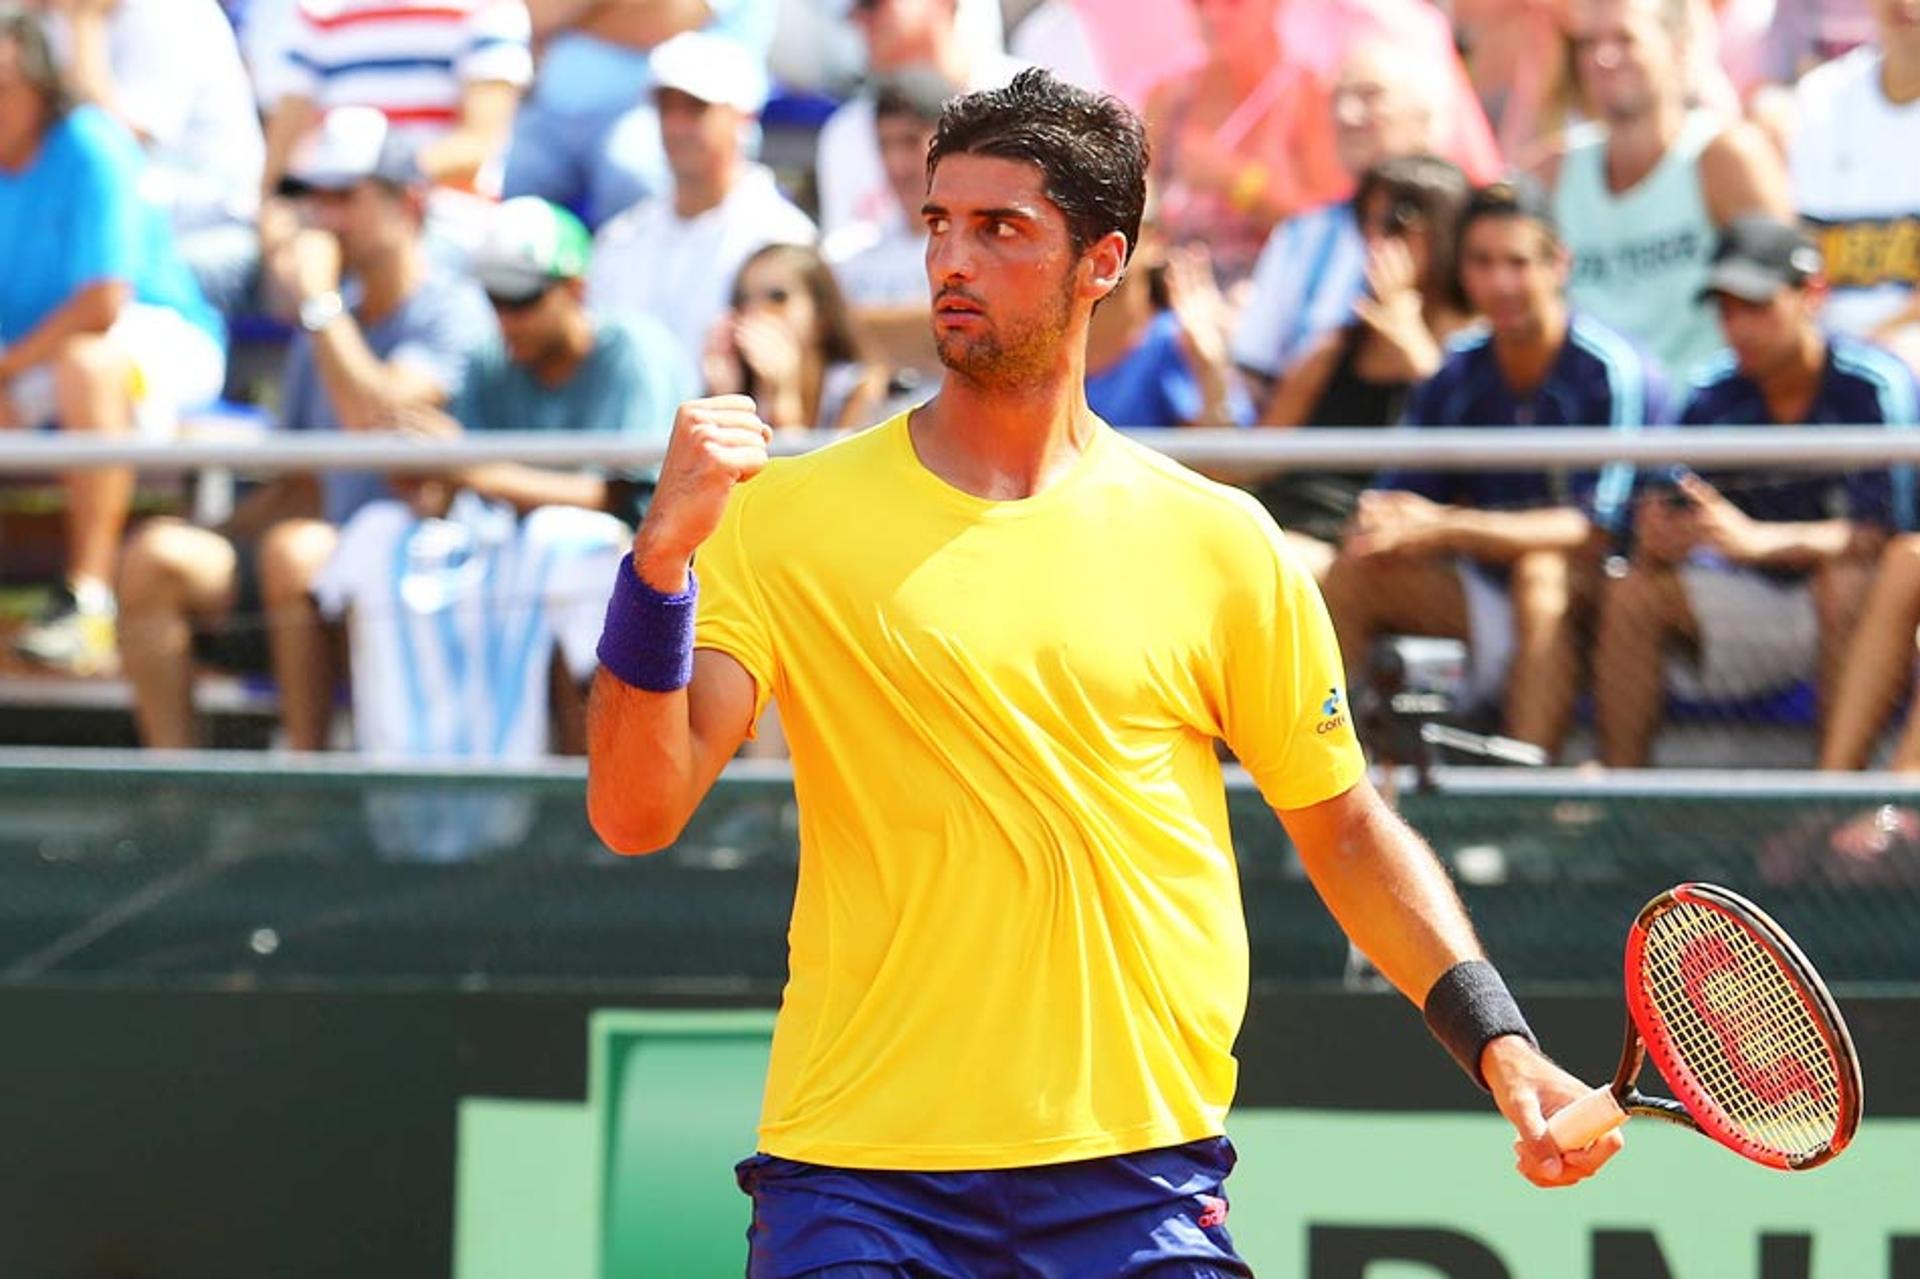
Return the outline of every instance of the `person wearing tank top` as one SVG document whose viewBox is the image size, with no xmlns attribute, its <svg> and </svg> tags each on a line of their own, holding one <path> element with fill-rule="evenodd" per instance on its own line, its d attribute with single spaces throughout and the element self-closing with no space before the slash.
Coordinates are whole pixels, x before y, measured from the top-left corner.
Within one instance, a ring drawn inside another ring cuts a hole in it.
<svg viewBox="0 0 1920 1279">
<path fill-rule="evenodd" d="M 1676 377 L 1683 377 L 1722 346 L 1715 319 L 1698 299 L 1719 230 L 1740 214 L 1759 211 L 1790 217 L 1785 174 L 1777 153 L 1757 127 L 1687 110 L 1684 73 L 1687 12 L 1684 0 L 1574 0 L 1569 11 L 1569 37 L 1581 91 L 1596 115 L 1592 125 L 1571 132 L 1563 148 L 1545 162 L 1540 175 L 1553 192 L 1556 218 L 1575 261 L 1568 294 L 1577 307 L 1637 341 Z"/>
</svg>

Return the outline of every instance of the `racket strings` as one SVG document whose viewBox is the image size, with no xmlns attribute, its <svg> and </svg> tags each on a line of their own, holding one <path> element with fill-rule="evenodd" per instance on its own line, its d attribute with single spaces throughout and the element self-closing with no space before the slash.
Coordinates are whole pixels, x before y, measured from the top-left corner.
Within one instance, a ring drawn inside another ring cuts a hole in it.
<svg viewBox="0 0 1920 1279">
<path fill-rule="evenodd" d="M 1650 921 L 1640 980 L 1647 1000 L 1657 1012 L 1674 1057 L 1687 1068 L 1712 1110 L 1695 1116 L 1711 1123 L 1716 1112 L 1738 1138 L 1787 1156 L 1810 1155 L 1826 1148 L 1838 1130 L 1843 1093 L 1833 1052 L 1799 986 L 1777 956 L 1734 920 L 1708 907 L 1682 901 Z M 1686 1081 L 1668 1080 L 1680 1089 Z"/>
</svg>

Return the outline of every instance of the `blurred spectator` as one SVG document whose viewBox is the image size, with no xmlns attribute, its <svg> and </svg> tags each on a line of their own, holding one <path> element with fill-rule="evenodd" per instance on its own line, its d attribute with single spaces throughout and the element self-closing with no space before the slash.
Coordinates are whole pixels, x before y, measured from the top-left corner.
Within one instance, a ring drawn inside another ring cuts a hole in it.
<svg viewBox="0 0 1920 1279">
<path fill-rule="evenodd" d="M 673 179 L 672 190 L 647 199 L 609 222 L 597 235 L 589 276 L 589 302 L 596 311 L 654 315 L 683 345 L 690 364 L 723 311 L 740 265 L 756 250 L 770 243 L 814 243 L 813 223 L 780 193 L 770 170 L 744 158 L 743 133 L 765 101 L 766 81 L 759 62 L 736 42 L 696 31 L 675 37 L 654 50 L 653 65 L 662 134 Z"/>
<path fill-rule="evenodd" d="M 1905 0 L 1875 0 L 1880 41 L 1809 72 L 1800 83 L 1796 100 L 1798 124 L 1790 152 L 1793 193 L 1800 215 L 1813 229 L 1824 257 L 1831 296 L 1826 318 L 1834 331 L 1884 342 L 1913 367 L 1920 368 L 1920 166 L 1905 160 L 1920 150 L 1920 12 Z"/>
<path fill-rule="evenodd" d="M 847 431 L 872 425 L 887 391 L 886 367 L 863 360 L 846 305 L 827 265 L 811 247 L 772 243 L 755 252 L 741 267 L 733 286 L 730 309 L 713 326 L 703 360 L 707 394 L 745 394 L 755 399 L 761 419 L 777 430 Z M 670 427 L 673 410 L 668 406 L 667 423 Z"/>
<path fill-rule="evenodd" d="M 284 57 L 284 92 L 271 107 L 266 130 L 267 150 L 260 229 L 263 256 L 270 256 L 295 228 L 293 213 L 275 196 L 291 150 L 323 113 L 341 106 L 371 106 L 385 115 L 425 179 L 443 189 L 491 194 L 498 192 L 500 172 L 519 96 L 532 77 L 528 12 L 521 0 L 300 0 Z M 478 207 L 457 197 L 437 199 L 433 211 L 437 236 L 457 245 L 467 234 L 461 226 L 478 216 Z"/>
<path fill-rule="evenodd" d="M 1697 476 L 1683 468 L 1635 504 L 1635 557 L 1626 572 L 1605 582 L 1594 666 L 1595 722 L 1602 764 L 1637 768 L 1647 764 L 1668 689 L 1695 700 L 1730 700 L 1773 693 L 1815 672 L 1822 707 L 1832 705 L 1849 636 L 1865 595 L 1870 567 L 1895 516 L 1889 473 L 1885 469 L 1846 475 L 1746 471 Z M 1681 426 L 1914 425 L 1920 390 L 1901 362 L 1884 351 L 1845 337 L 1826 338 L 1817 321 L 1823 295 L 1818 250 L 1790 223 L 1759 216 L 1736 219 L 1720 241 L 1705 290 L 1716 304 L 1731 353 L 1702 374 L 1679 418 Z"/>
<path fill-rule="evenodd" d="M 1400 423 L 1413 389 L 1440 369 L 1445 342 L 1470 319 L 1454 261 L 1459 221 L 1471 191 L 1465 175 L 1451 162 L 1428 155 L 1388 159 L 1365 172 L 1353 202 L 1367 250 L 1366 286 L 1345 325 L 1320 339 L 1286 376 L 1261 417 L 1262 425 L 1282 427 L 1383 427 Z M 1370 475 L 1288 470 L 1254 490 L 1317 577 L 1323 578 Z"/>
<path fill-rule="evenodd" d="M 1602 474 L 1549 471 L 1387 471 L 1360 497 L 1355 519 L 1322 587 L 1353 677 L 1365 670 L 1374 636 L 1392 631 L 1467 640 L 1473 691 L 1484 699 L 1505 690 L 1505 733 L 1557 752 L 1572 713 L 1579 667 L 1575 620 L 1598 567 L 1598 544 L 1616 522 L 1633 480 L 1630 468 L 1612 467 Z M 1416 390 L 1406 415 L 1410 426 L 1484 429 L 1609 425 L 1625 431 L 1659 420 L 1665 400 L 1661 378 L 1626 339 L 1569 307 L 1564 294 L 1571 256 L 1557 238 L 1548 202 L 1527 186 L 1502 183 L 1476 192 L 1462 217 L 1459 248 L 1460 280 L 1470 305 L 1487 319 L 1487 331 L 1458 341 L 1438 373 Z"/>
<path fill-rule="evenodd" d="M 259 257 L 254 232 L 265 150 L 252 92 L 231 26 L 215 0 L 38 0 L 75 92 L 117 118 L 133 132 L 148 153 L 139 188 L 144 199 L 168 212 L 181 254 L 208 298 L 223 312 L 235 310 L 246 294 Z"/>
<path fill-rule="evenodd" d="M 1437 152 L 1457 161 L 1477 181 L 1491 180 L 1502 167 L 1483 114 L 1464 76 L 1445 19 L 1421 0 L 1203 0 L 1188 0 L 1202 36 L 1203 64 L 1165 78 L 1148 97 L 1146 114 L 1155 148 L 1155 171 L 1163 221 L 1174 244 L 1207 239 L 1228 294 L 1251 269 L 1267 229 L 1282 217 L 1350 196 L 1356 174 L 1343 168 L 1335 143 L 1336 115 L 1329 102 L 1331 86 L 1357 46 L 1376 41 L 1395 45 L 1441 85 Z"/>
<path fill-rule="evenodd" d="M 1013 56 L 1023 62 L 1047 68 L 1059 78 L 1083 88 L 1099 92 L 1111 92 L 1113 88 L 1102 66 L 1083 17 L 1072 0 L 1043 0 L 1027 12 L 1013 31 L 1008 46 Z"/>
<path fill-rule="evenodd" d="M 1114 427 L 1237 426 L 1250 422 L 1253 407 L 1234 377 L 1227 345 L 1227 309 L 1203 248 L 1196 245 L 1167 251 L 1156 229 L 1146 232 L 1119 286 L 1094 311 L 1088 333 L 1086 395 L 1091 410 Z M 1156 307 L 1151 278 L 1160 275 L 1168 303 L 1164 309 Z"/>
<path fill-rule="evenodd" d="M 1685 375 L 1720 348 L 1720 337 L 1700 295 L 1717 230 L 1741 214 L 1758 211 L 1790 216 L 1785 177 L 1777 152 L 1756 127 L 1702 110 L 1688 110 L 1683 77 L 1687 14 L 1686 0 L 1573 0 L 1570 12 L 1570 42 L 1580 87 L 1597 119 L 1593 131 L 1581 130 L 1542 165 L 1542 175 L 1554 188 L 1556 214 L 1575 263 L 1569 294 L 1575 305 L 1640 343 L 1676 377 Z"/>
<path fill-rule="evenodd" d="M 1258 260 L 1249 297 L 1240 313 L 1232 341 L 1235 362 L 1264 380 L 1277 379 L 1323 335 L 1345 323 L 1365 284 L 1365 249 L 1351 200 L 1342 199 L 1292 217 L 1272 232 Z M 1443 86 L 1431 66 L 1402 47 L 1371 39 L 1357 46 L 1339 69 L 1331 101 L 1334 145 L 1340 167 L 1355 180 L 1386 159 L 1438 153 Z"/>
<path fill-rule="evenodd" d="M 1876 0 L 1776 0 L 1768 29 L 1767 52 L 1767 76 L 1774 82 L 1791 85 L 1817 66 L 1839 58 L 1876 38 Z"/>
<path fill-rule="evenodd" d="M 96 106 L 73 106 L 39 18 L 16 10 L 0 12 L 0 245 L 7 246 L 6 269 L 0 272 L 0 428 L 45 428 L 110 435 L 171 432 L 181 411 L 217 398 L 224 378 L 224 333 L 176 251 L 164 213 L 138 198 L 143 159 L 131 136 Z M 66 497 L 66 578 L 43 617 L 22 635 L 18 647 L 33 660 L 85 672 L 112 663 L 115 602 L 110 583 L 136 480 L 130 468 L 112 467 L 63 474 Z"/>
<path fill-rule="evenodd" d="M 1828 706 L 1820 755 L 1822 770 L 1858 770 L 1869 766 L 1877 737 L 1911 689 L 1917 659 L 1916 635 L 1920 635 L 1920 535 L 1906 534 L 1891 538 L 1881 557 Z M 1886 768 L 1901 773 L 1920 773 L 1920 714 L 1910 708 Z M 1920 824 L 1911 810 L 1897 810 L 1910 838 L 1920 834 Z M 1855 838 L 1872 833 L 1856 824 L 1852 832 Z M 1877 814 L 1883 821 L 1894 814 Z"/>
<path fill-rule="evenodd" d="M 850 21 L 850 0 L 780 0 L 775 35 L 768 63 L 774 79 L 789 90 L 845 97 L 869 69 L 866 46 L 856 24 Z M 955 28 L 960 44 L 973 58 L 993 58 L 1006 48 L 1007 17 L 1017 17 L 1020 0 L 1010 0 L 1004 14 L 1002 0 L 955 0 Z"/>
<path fill-rule="evenodd" d="M 570 213 L 536 197 L 518 197 L 498 206 L 473 257 L 472 272 L 486 293 L 499 324 L 499 337 L 472 356 L 463 385 L 447 411 L 459 429 L 474 431 L 593 431 L 666 442 L 678 403 L 700 394 L 693 370 L 677 340 L 653 316 L 590 314 L 583 303 L 592 242 L 582 223 Z M 512 463 L 476 465 L 446 479 L 454 487 L 526 512 L 542 506 L 568 505 L 606 511 L 636 525 L 652 488 L 648 475 L 606 476 L 596 472 L 566 473 Z"/>
<path fill-rule="evenodd" d="M 286 430 L 373 431 L 394 427 L 410 409 L 443 404 L 461 389 L 469 354 L 495 329 L 484 298 L 473 282 L 444 274 L 432 264 L 422 241 L 427 195 L 405 139 L 372 107 L 334 108 L 294 152 L 288 175 L 318 233 L 292 236 L 266 263 L 266 270 L 297 305 L 299 329 L 285 359 L 280 426 Z M 289 476 L 252 492 L 219 532 L 168 519 L 146 523 L 131 540 L 122 564 L 122 664 L 134 687 L 136 718 L 143 742 L 154 747 L 184 747 L 193 744 L 192 680 L 195 652 L 214 664 L 248 670 L 270 667 L 278 684 L 285 743 L 296 751 L 322 749 L 329 727 L 336 655 L 310 600 L 312 582 L 337 545 L 339 527 L 366 503 L 388 494 L 377 475 L 331 472 L 321 477 Z"/>
<path fill-rule="evenodd" d="M 1770 27 L 1774 18 L 1776 0 L 1693 0 L 1696 30 L 1705 27 L 1708 44 L 1738 103 L 1745 104 L 1754 92 L 1769 81 L 1769 59 Z"/>
<path fill-rule="evenodd" d="M 536 760 L 556 749 L 584 752 L 583 687 L 597 669 L 596 644 L 612 580 L 632 533 L 606 513 L 550 506 L 525 516 L 434 477 L 394 476 L 388 481 L 400 498 L 371 503 L 351 519 L 312 588 L 321 616 L 347 625 L 355 746 L 381 759 L 457 759 L 515 762 Z M 532 827 L 536 804 L 526 794 L 444 786 L 384 791 L 366 798 L 369 826 L 381 853 L 391 857 L 446 862 L 520 844 Z"/>
<path fill-rule="evenodd" d="M 1531 168 L 1562 128 L 1570 94 L 1562 30 L 1560 0 L 1455 0 L 1451 11 L 1464 47 L 1471 78 L 1502 152 L 1515 168 Z"/>
<path fill-rule="evenodd" d="M 875 82 L 909 69 L 929 71 L 966 92 L 1006 85 L 1022 65 L 996 49 L 984 54 L 969 46 L 956 24 L 956 0 L 845 0 L 848 12 L 866 44 L 868 75 Z M 817 193 L 822 230 L 830 237 L 853 225 L 872 222 L 884 230 L 901 216 L 876 141 L 873 96 L 863 93 L 838 108 L 819 132 L 816 156 Z"/>
<path fill-rule="evenodd" d="M 1778 0 L 1771 6 L 1754 65 L 1758 78 L 1756 83 L 1742 83 L 1750 117 L 1766 131 L 1784 155 L 1788 154 L 1798 125 L 1795 83 L 1813 68 L 1840 57 L 1875 38 L 1875 18 L 1869 0 Z"/>
<path fill-rule="evenodd" d="M 535 37 L 541 45 L 538 75 L 517 119 L 503 183 L 506 195 L 537 195 L 579 211 L 593 227 L 667 186 L 668 170 L 661 144 L 650 61 L 651 50 L 681 32 L 701 30 L 739 42 L 764 65 L 774 36 L 775 0 L 648 0 L 644 3 L 606 3 L 601 0 L 529 0 Z"/>
<path fill-rule="evenodd" d="M 1273 0 L 1190 0 L 1204 47 L 1204 64 L 1161 81 L 1147 97 L 1146 112 L 1159 223 L 1173 247 L 1205 242 L 1220 278 L 1229 289 L 1251 274 L 1262 245 L 1276 222 L 1299 209 L 1341 194 L 1342 174 L 1301 169 L 1321 157 L 1304 136 L 1313 127 L 1302 104 L 1317 96 L 1308 71 L 1280 47 Z"/>
<path fill-rule="evenodd" d="M 875 132 L 898 218 L 848 227 L 822 246 L 849 306 L 855 328 L 868 354 L 893 368 L 912 368 L 931 375 L 939 367 L 931 336 L 930 297 L 925 265 L 926 234 L 921 213 L 927 189 L 926 155 L 942 105 L 954 90 L 931 71 L 909 70 L 881 81 L 875 95 Z"/>
<path fill-rule="evenodd" d="M 296 81 L 304 81 L 304 72 L 291 68 L 286 57 L 296 25 L 299 0 L 241 0 L 238 4 L 228 3 L 226 7 L 235 24 L 243 59 L 254 87 L 254 94 L 263 115 L 270 115 L 274 106 Z"/>
</svg>

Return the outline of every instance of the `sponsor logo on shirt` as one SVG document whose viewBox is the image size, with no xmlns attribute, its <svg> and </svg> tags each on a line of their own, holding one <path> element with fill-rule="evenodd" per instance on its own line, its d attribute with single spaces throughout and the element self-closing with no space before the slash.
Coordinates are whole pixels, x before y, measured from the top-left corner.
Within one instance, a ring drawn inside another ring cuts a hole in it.
<svg viewBox="0 0 1920 1279">
<path fill-rule="evenodd" d="M 1329 688 L 1329 693 L 1320 705 L 1321 721 L 1315 725 L 1315 734 L 1324 735 L 1344 727 L 1348 722 L 1343 706 L 1343 693 L 1338 687 Z"/>
</svg>

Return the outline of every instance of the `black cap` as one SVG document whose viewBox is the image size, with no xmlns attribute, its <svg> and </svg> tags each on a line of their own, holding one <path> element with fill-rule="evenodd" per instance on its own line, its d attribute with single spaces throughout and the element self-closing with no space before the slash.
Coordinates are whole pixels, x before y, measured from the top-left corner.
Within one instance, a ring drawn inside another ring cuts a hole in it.
<svg viewBox="0 0 1920 1279">
<path fill-rule="evenodd" d="M 1767 303 L 1784 288 L 1800 286 L 1822 273 L 1822 256 L 1813 241 L 1795 225 L 1766 214 L 1748 214 L 1730 221 L 1719 239 L 1705 282 L 1697 295 L 1702 301 L 1722 293 L 1753 303 Z"/>
</svg>

